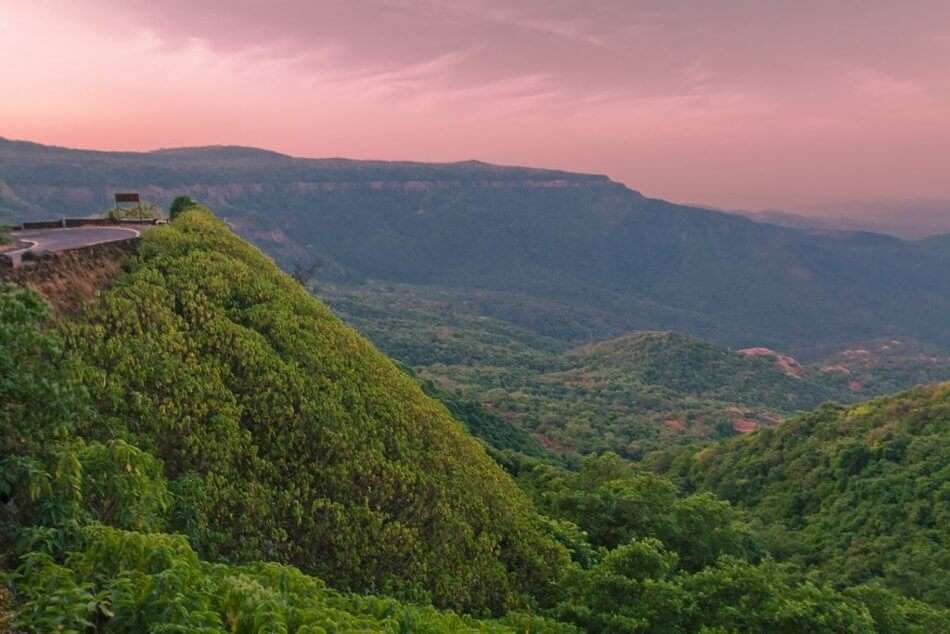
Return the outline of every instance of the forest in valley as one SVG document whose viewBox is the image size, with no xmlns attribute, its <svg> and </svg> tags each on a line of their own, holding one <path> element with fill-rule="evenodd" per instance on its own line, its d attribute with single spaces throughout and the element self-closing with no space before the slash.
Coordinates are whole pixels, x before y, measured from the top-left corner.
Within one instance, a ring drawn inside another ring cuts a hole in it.
<svg viewBox="0 0 950 634">
<path fill-rule="evenodd" d="M 525 430 L 557 454 L 576 457 L 610 450 L 629 460 L 642 460 L 658 449 L 727 438 L 759 428 L 773 427 L 789 415 L 807 412 L 828 401 L 849 404 L 950 378 L 950 354 L 908 338 L 876 339 L 823 349 L 801 360 L 766 348 L 733 349 L 691 336 L 667 331 L 637 331 L 600 341 L 576 345 L 553 337 L 544 337 L 499 318 L 479 314 L 492 297 L 473 304 L 455 291 L 404 285 L 373 284 L 359 287 L 334 285 L 317 277 L 309 285 L 332 309 L 382 349 L 440 391 L 440 397 L 470 402 L 518 429 Z"/>
<path fill-rule="evenodd" d="M 950 587 L 946 576 L 950 496 L 950 385 L 936 385 L 851 405 L 817 405 L 840 388 L 816 375 L 801 385 L 763 358 L 744 359 L 723 348 L 664 333 L 635 337 L 618 348 L 564 349 L 534 333 L 501 333 L 484 352 L 520 345 L 532 375 L 522 378 L 529 408 L 521 421 L 547 420 L 549 360 L 531 361 L 536 346 L 562 358 L 553 369 L 588 392 L 576 400 L 593 422 L 617 404 L 608 382 L 660 403 L 650 412 L 664 417 L 681 394 L 696 394 L 695 411 L 762 402 L 789 419 L 745 434 L 704 434 L 662 447 L 640 429 L 604 415 L 605 444 L 576 443 L 568 453 L 546 445 L 534 423 L 512 424 L 507 411 L 397 354 L 394 362 L 206 208 L 192 207 L 168 225 L 148 231 L 113 283 L 73 314 L 56 313 L 32 290 L 6 285 L 0 293 L 0 629 L 32 632 L 707 632 L 936 632 L 950 629 Z M 647 362 L 669 354 L 687 365 Z"/>
</svg>

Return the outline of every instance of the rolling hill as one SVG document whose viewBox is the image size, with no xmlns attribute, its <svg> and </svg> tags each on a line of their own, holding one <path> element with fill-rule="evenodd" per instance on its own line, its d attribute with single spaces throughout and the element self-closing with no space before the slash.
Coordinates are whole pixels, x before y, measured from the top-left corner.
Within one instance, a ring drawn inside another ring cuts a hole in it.
<svg viewBox="0 0 950 634">
<path fill-rule="evenodd" d="M 186 535 L 198 554 L 217 561 L 267 560 L 293 564 L 342 588 L 428 598 L 440 606 L 497 611 L 517 604 L 557 573 L 562 550 L 544 532 L 527 499 L 440 403 L 425 396 L 417 383 L 251 246 L 242 241 L 211 215 L 197 210 L 171 225 L 148 232 L 128 270 L 66 327 L 69 355 L 77 360 L 69 383 L 81 386 L 90 399 L 70 433 L 108 446 L 117 441 L 149 456 L 143 475 L 157 469 L 167 481 L 167 505 L 157 491 L 152 516 L 164 517 L 160 525 Z M 4 429 L 17 452 L 24 452 L 19 428 Z M 119 520 L 119 528 L 139 527 Z"/>
</svg>

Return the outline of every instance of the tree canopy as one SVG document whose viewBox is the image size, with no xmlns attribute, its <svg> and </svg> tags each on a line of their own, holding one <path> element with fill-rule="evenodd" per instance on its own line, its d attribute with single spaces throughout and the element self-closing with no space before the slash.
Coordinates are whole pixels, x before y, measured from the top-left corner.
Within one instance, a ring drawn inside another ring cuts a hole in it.
<svg viewBox="0 0 950 634">
<path fill-rule="evenodd" d="M 17 287 L 0 287 L 0 566 L 8 593 L 0 593 L 0 615 L 20 631 L 127 632 L 643 632 L 934 632 L 949 629 L 941 567 L 945 551 L 946 388 L 923 390 L 847 410 L 826 407 L 787 426 L 708 450 L 668 457 L 670 480 L 609 454 L 587 458 L 576 470 L 550 462 L 542 450 L 526 456 L 527 440 L 455 402 L 452 408 L 488 437 L 511 446 L 490 456 L 443 405 L 425 395 L 419 384 L 206 210 L 192 209 L 146 235 L 124 271 L 77 315 L 52 320 L 40 296 Z M 847 537 L 879 549 L 906 540 L 895 553 L 858 570 Z M 825 557 L 852 568 L 837 576 L 814 558 Z M 716 451 L 736 475 L 716 472 L 709 461 Z M 761 509 L 777 511 L 769 524 Z"/>
</svg>

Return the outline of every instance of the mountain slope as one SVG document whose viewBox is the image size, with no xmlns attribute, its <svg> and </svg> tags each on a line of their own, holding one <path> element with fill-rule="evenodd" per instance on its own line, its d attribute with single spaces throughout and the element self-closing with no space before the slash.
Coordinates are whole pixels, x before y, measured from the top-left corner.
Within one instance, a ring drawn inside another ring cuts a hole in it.
<svg viewBox="0 0 950 634">
<path fill-rule="evenodd" d="M 91 438 L 119 437 L 161 458 L 174 500 L 172 528 L 185 533 L 200 553 L 213 559 L 266 559 L 294 563 L 342 588 L 429 595 L 440 605 L 495 610 L 515 603 L 557 571 L 561 551 L 541 533 L 529 502 L 440 404 L 424 396 L 417 384 L 257 251 L 230 233 L 218 219 L 198 211 L 147 234 L 130 269 L 70 326 L 69 344 L 85 365 L 80 380 L 90 390 L 104 420 L 85 429 Z"/>
<path fill-rule="evenodd" d="M 660 465 L 690 488 L 712 492 L 747 509 L 764 522 L 780 527 L 771 535 L 775 552 L 821 570 L 824 577 L 847 586 L 880 576 L 893 589 L 947 607 L 950 601 L 950 478 L 950 383 L 919 389 L 848 408 L 827 406 L 778 426 L 697 451 L 687 451 Z"/>
<path fill-rule="evenodd" d="M 100 211 L 116 189 L 136 189 L 159 203 L 183 193 L 210 203 L 241 233 L 281 259 L 322 259 L 324 276 L 353 282 L 373 278 L 389 282 L 450 287 L 469 293 L 501 293 L 511 301 L 484 311 L 539 334 L 574 343 L 648 329 L 683 331 L 736 347 L 763 346 L 799 352 L 815 346 L 880 337 L 905 336 L 947 347 L 950 339 L 942 317 L 950 308 L 950 277 L 947 260 L 919 245 L 872 234 L 820 234 L 756 223 L 740 217 L 649 199 L 601 176 L 494 166 L 473 162 L 442 165 L 298 159 L 245 148 L 205 148 L 143 153 L 82 152 L 4 141 L 0 143 L 0 207 L 22 216 Z"/>
<path fill-rule="evenodd" d="M 92 301 L 53 321 L 37 294 L 0 286 L 0 571 L 0 625 L 26 631 L 247 631 L 524 632 L 671 632 L 724 631 L 892 632 L 945 631 L 950 613 L 872 585 L 837 589 L 810 578 L 813 572 L 772 562 L 741 513 L 707 493 L 681 497 L 673 484 L 610 455 L 589 459 L 574 473 L 515 453 L 499 457 L 550 516 L 542 516 L 439 404 L 425 398 L 414 380 L 344 325 L 260 254 L 204 211 L 191 211 L 143 238 L 139 251 Z M 426 607 L 429 600 L 475 612 L 508 612 L 500 621 L 479 621 Z M 276 561 L 293 561 L 326 575 L 339 589 Z M 497 433 L 498 419 L 469 422 Z M 377 594 L 396 594 L 413 602 L 400 602 Z M 339 587 L 369 594 L 340 594 Z M 508 611 L 524 605 L 529 615 Z"/>
</svg>

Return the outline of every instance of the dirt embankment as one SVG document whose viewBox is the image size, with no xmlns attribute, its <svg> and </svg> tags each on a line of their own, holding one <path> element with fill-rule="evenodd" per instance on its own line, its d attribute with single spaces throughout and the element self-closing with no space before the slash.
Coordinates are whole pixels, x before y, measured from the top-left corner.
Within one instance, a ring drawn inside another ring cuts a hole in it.
<svg viewBox="0 0 950 634">
<path fill-rule="evenodd" d="M 0 282 L 10 282 L 33 290 L 44 297 L 57 315 L 69 314 L 76 311 L 98 291 L 108 287 L 111 281 L 121 270 L 126 261 L 136 253 L 139 239 L 126 240 L 99 244 L 55 253 L 44 254 L 35 260 L 25 261 L 21 267 L 14 269 L 0 267 Z"/>
</svg>

